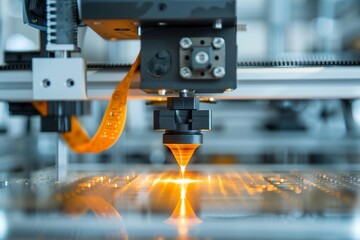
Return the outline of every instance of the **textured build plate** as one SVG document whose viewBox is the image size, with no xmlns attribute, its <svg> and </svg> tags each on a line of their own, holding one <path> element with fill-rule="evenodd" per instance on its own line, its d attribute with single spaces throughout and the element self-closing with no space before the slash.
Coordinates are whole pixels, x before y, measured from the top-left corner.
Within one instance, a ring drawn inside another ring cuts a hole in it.
<svg viewBox="0 0 360 240">
<path fill-rule="evenodd" d="M 100 167 L 93 167 L 98 171 L 70 171 L 68 181 L 61 183 L 52 181 L 52 170 L 35 173 L 26 179 L 0 175 L 0 237 L 12 239 L 144 239 L 189 239 L 237 239 L 241 238 L 252 239 L 360 239 L 360 172 L 357 166 L 310 167 L 302 166 L 256 166 L 195 166 L 182 177 L 176 170 L 176 166 L 158 169 L 143 167 L 127 167 L 130 171 L 99 171 Z"/>
</svg>

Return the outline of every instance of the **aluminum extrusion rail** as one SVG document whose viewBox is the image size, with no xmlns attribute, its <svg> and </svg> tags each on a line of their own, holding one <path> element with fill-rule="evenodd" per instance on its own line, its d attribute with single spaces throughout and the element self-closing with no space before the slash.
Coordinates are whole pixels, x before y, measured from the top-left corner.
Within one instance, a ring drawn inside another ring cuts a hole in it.
<svg viewBox="0 0 360 240">
<path fill-rule="evenodd" d="M 213 97 L 218 100 L 273 99 L 320 99 L 339 98 L 343 99 L 356 98 L 360 97 L 360 66 L 324 66 L 320 67 L 239 67 L 237 71 L 238 87 L 236 90 L 227 92 L 223 94 L 202 94 L 199 96 Z M 32 73 L 30 69 L 10 70 L 0 70 L 0 101 L 29 101 L 33 100 L 32 84 Z M 113 90 L 118 83 L 125 75 L 127 71 L 127 67 L 115 68 L 102 68 L 90 68 L 87 72 L 87 95 L 89 100 L 106 99 L 110 97 Z M 134 99 L 159 100 L 164 96 L 150 95 L 145 93 L 139 89 L 139 74 L 135 74 L 130 91 L 129 98 Z"/>
</svg>

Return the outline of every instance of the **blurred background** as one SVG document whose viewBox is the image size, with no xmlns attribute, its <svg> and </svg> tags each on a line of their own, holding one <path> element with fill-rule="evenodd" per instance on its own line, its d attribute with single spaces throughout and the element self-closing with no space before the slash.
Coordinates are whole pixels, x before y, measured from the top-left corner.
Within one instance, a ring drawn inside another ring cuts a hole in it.
<svg viewBox="0 0 360 240">
<path fill-rule="evenodd" d="M 191 162 L 195 163 L 240 163 L 257 164 L 261 163 L 288 164 L 342 164 L 359 163 L 360 149 L 360 100 L 328 99 L 326 100 L 290 100 L 222 101 L 203 104 L 202 108 L 213 110 L 213 131 L 204 134 L 204 144 L 197 151 Z M 319 61 L 330 59 L 357 58 L 357 52 L 360 48 L 360 12 L 360 0 L 238 0 L 238 22 L 243 28 L 238 34 L 238 49 L 239 63 L 248 61 L 288 59 L 299 59 L 309 61 Z M 153 110 L 164 106 L 140 100 L 130 100 L 128 104 L 128 112 L 126 128 L 118 143 L 106 152 L 96 155 L 70 155 L 71 163 L 144 163 L 161 165 L 175 162 L 169 151 L 162 145 L 162 134 L 152 131 L 153 122 L 152 118 Z M 53 165 L 55 161 L 56 134 L 39 134 L 39 117 L 20 117 L 10 116 L 7 103 L 0 102 L 0 170 L 14 171 L 31 170 Z M 0 52 L 29 51 L 39 50 L 39 32 L 23 24 L 21 0 L 0 0 Z M 80 44 L 83 57 L 92 63 L 131 63 L 139 50 L 139 41 L 117 41 L 109 42 L 102 39 L 86 26 L 79 29 Z M 108 102 L 102 101 L 91 102 L 91 114 L 81 118 L 90 134 L 94 134 L 98 126 Z M 4 56 L 0 53 L 0 64 L 4 64 Z"/>
</svg>

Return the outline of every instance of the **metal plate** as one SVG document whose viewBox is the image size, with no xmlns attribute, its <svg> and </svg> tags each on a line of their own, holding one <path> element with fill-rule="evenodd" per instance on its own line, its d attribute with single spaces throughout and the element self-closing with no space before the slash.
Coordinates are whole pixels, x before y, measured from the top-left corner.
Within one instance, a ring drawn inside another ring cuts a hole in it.
<svg viewBox="0 0 360 240">
<path fill-rule="evenodd" d="M 210 1 L 196 0 L 187 1 L 179 0 L 166 1 L 160 0 L 143 1 L 113 0 L 81 0 L 79 5 L 80 11 L 80 19 L 101 36 L 106 39 L 114 40 L 119 39 L 138 39 L 138 26 L 145 27 L 153 26 L 157 27 L 165 25 L 168 26 L 200 26 L 212 26 L 216 20 L 222 21 L 223 26 L 234 26 L 236 22 L 236 0 L 214 0 Z"/>
<path fill-rule="evenodd" d="M 86 93 L 86 68 L 85 61 L 80 58 L 63 59 L 53 58 L 37 58 L 33 60 L 33 96 L 34 100 L 85 100 L 87 96 Z"/>
<path fill-rule="evenodd" d="M 331 236 L 335 239 L 359 239 L 360 215 L 359 209 L 360 179 L 359 165 L 349 167 L 337 166 L 338 169 L 350 169 L 340 171 L 333 167 L 312 168 L 301 166 L 294 167 L 234 166 L 190 166 L 193 170 L 186 173 L 183 180 L 175 165 L 157 170 L 142 166 L 131 172 L 113 172 L 105 171 L 99 172 L 88 171 L 70 172 L 68 183 L 57 183 L 51 182 L 50 172 L 37 174 L 28 179 L 0 181 L 0 222 L 5 220 L 7 237 L 14 239 L 25 237 L 32 239 L 42 238 L 81 239 L 95 238 L 126 239 L 156 239 L 160 238 L 223 239 L 245 238 L 260 239 L 264 238 L 289 239 L 322 239 L 326 236 Z"/>
<path fill-rule="evenodd" d="M 180 90 L 184 89 L 193 90 L 197 93 L 222 93 L 227 89 L 235 89 L 237 84 L 236 79 L 236 66 L 237 52 L 233 50 L 236 49 L 236 28 L 225 28 L 218 30 L 210 28 L 193 27 L 185 28 L 173 28 L 166 27 L 162 28 L 142 28 L 141 55 L 141 79 L 140 88 L 149 93 L 153 92 L 157 93 L 159 89 L 176 90 Z M 180 74 L 180 61 L 179 44 L 182 38 L 189 37 L 193 39 L 200 38 L 210 38 L 221 37 L 226 41 L 225 58 L 226 73 L 224 77 L 215 80 L 210 78 L 200 79 L 184 79 Z M 160 77 L 155 77 L 149 73 L 148 64 L 159 51 L 167 50 L 171 56 L 171 66 L 169 71 Z"/>
<path fill-rule="evenodd" d="M 188 49 L 184 49 L 180 47 L 179 54 L 179 65 L 180 63 L 179 69 L 186 67 L 192 68 L 192 59 L 191 55 L 194 48 L 200 47 L 210 47 L 212 50 L 212 54 L 209 54 L 211 59 L 210 60 L 210 68 L 205 69 L 201 71 L 192 71 L 192 76 L 186 79 L 193 79 L 216 80 L 220 78 L 213 76 L 213 70 L 217 67 L 222 67 L 226 72 L 225 60 L 226 46 L 225 42 L 221 48 L 213 48 L 212 43 L 214 38 L 205 37 L 203 38 L 199 37 L 197 38 L 189 38 L 192 42 L 192 46 Z"/>
</svg>

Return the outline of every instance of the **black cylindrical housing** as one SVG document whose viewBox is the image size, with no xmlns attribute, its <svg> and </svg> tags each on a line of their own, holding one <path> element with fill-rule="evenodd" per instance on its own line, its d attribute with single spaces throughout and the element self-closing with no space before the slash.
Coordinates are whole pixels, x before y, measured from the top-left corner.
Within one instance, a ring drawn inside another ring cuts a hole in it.
<svg viewBox="0 0 360 240">
<path fill-rule="evenodd" d="M 202 136 L 201 132 L 165 132 L 163 136 L 163 144 L 202 144 L 203 142 L 203 134 Z"/>
</svg>

